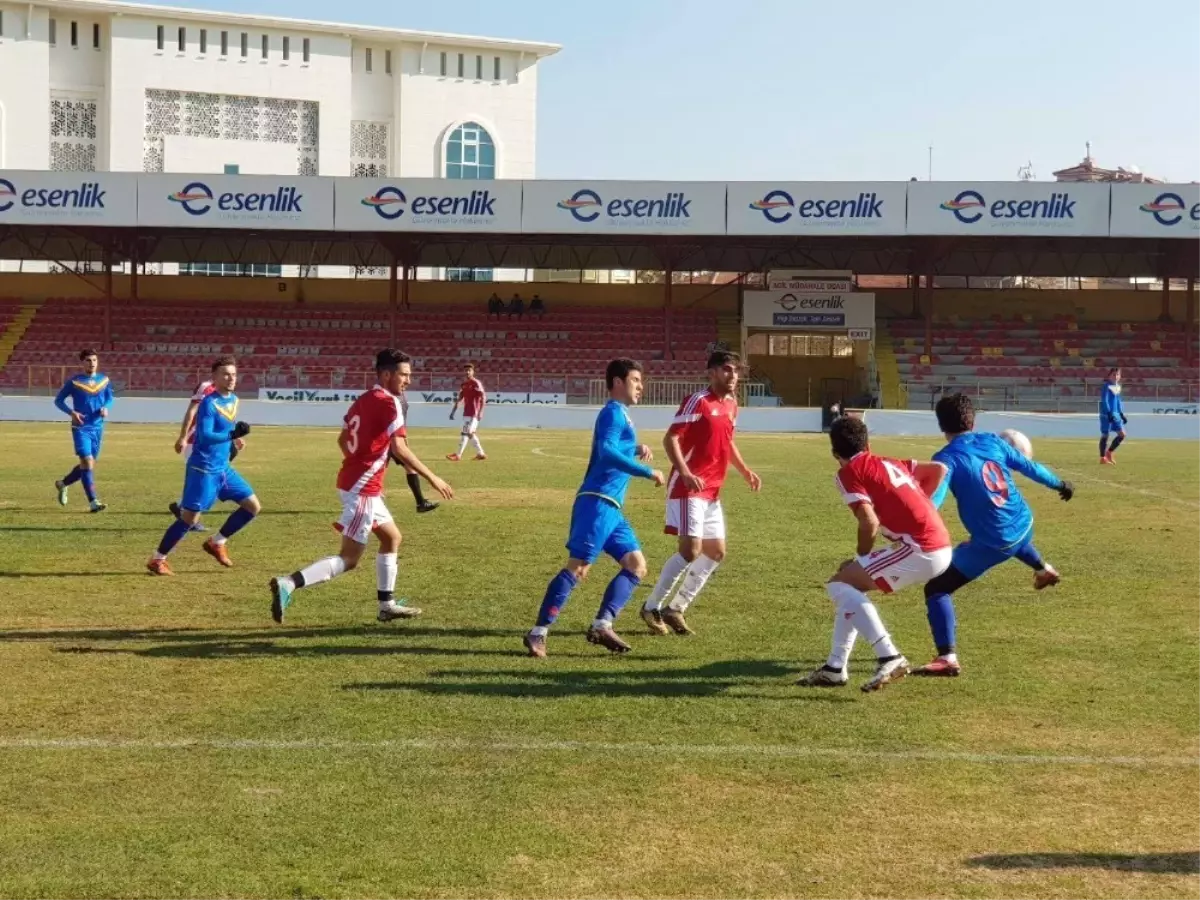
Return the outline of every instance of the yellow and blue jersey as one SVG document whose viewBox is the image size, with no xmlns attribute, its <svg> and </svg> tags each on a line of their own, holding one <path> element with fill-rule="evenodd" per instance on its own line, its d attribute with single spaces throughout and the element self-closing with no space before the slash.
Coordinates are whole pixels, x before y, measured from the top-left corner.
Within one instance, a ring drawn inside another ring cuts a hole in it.
<svg viewBox="0 0 1200 900">
<path fill-rule="evenodd" d="M 959 516 L 973 541 L 998 550 L 1007 550 L 1025 541 L 1033 529 L 1033 514 L 1012 477 L 1014 470 L 1051 489 L 1061 488 L 1062 480 L 1045 466 L 1028 459 L 995 434 L 969 432 L 957 436 L 933 456 L 933 460 L 946 466 L 949 472 L 932 498 L 935 505 L 940 507 L 948 491 L 955 496 Z"/>
<path fill-rule="evenodd" d="M 623 506 L 630 478 L 635 476 L 649 479 L 653 471 L 637 459 L 637 435 L 626 405 L 611 399 L 602 409 L 597 418 L 594 429 L 591 452 L 587 470 L 578 494 L 595 496 L 607 501 L 619 508 Z"/>
<path fill-rule="evenodd" d="M 65 414 L 69 415 L 73 412 L 78 412 L 83 418 L 82 427 L 72 423 L 72 427 L 94 428 L 103 426 L 105 420 L 100 411 L 111 407 L 114 397 L 110 380 L 105 374 L 97 372 L 91 375 L 80 373 L 71 376 L 64 384 L 56 396 L 54 403 L 57 408 Z"/>
<path fill-rule="evenodd" d="M 189 459 L 189 468 L 212 474 L 224 472 L 230 466 L 230 454 L 233 444 L 233 430 L 237 420 L 238 399 L 235 394 L 222 395 L 214 392 L 201 401 L 195 417 L 195 436 L 192 454 Z"/>
</svg>

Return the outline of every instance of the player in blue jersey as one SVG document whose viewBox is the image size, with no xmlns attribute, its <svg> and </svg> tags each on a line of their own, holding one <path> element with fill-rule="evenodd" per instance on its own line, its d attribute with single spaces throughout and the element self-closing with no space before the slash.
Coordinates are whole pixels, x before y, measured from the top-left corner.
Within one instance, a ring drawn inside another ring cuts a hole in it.
<svg viewBox="0 0 1200 900">
<path fill-rule="evenodd" d="M 55 398 L 55 406 L 70 418 L 74 451 L 80 462 L 63 478 L 55 482 L 59 505 L 68 504 L 68 487 L 77 481 L 81 482 L 93 513 L 107 508 L 97 497 L 94 480 L 95 463 L 100 454 L 104 431 L 104 426 L 113 402 L 113 393 L 109 377 L 99 372 L 98 355 L 94 349 L 85 349 L 78 355 L 84 370 L 68 378 Z"/>
<path fill-rule="evenodd" d="M 1100 428 L 1101 434 L 1099 446 L 1101 464 L 1116 465 L 1112 455 L 1119 447 L 1126 437 L 1124 427 L 1129 421 L 1123 411 L 1121 397 L 1121 383 L 1122 373 L 1120 367 L 1109 369 L 1109 371 L 1101 391 L 1099 403 Z M 1109 433 L 1115 433 L 1115 438 L 1109 446 Z"/>
<path fill-rule="evenodd" d="M 933 456 L 933 461 L 945 465 L 948 471 L 932 500 L 939 508 L 949 491 L 956 498 L 959 516 L 970 537 L 954 549 L 950 567 L 925 585 L 927 615 L 938 654 L 931 663 L 913 670 L 913 674 L 929 676 L 957 676 L 962 671 L 955 652 L 955 615 L 951 594 L 999 564 L 1014 557 L 1034 569 L 1034 589 L 1041 590 L 1059 583 L 1059 574 L 1042 558 L 1033 541 L 1033 515 L 1012 477 L 1013 470 L 1058 493 L 1065 502 L 1072 499 L 1074 486 L 1034 460 L 1028 459 L 996 434 L 974 432 L 974 411 L 970 398 L 960 393 L 939 399 L 935 409 L 938 424 L 949 444 Z"/>
<path fill-rule="evenodd" d="M 587 471 L 573 504 L 567 547 L 569 557 L 565 567 L 549 582 L 534 628 L 523 639 L 530 656 L 545 658 L 547 634 L 576 586 L 603 551 L 616 559 L 622 568 L 609 584 L 596 617 L 587 634 L 587 640 L 617 653 L 627 652 L 632 648 L 614 632 L 613 622 L 646 574 L 646 561 L 634 531 L 621 510 L 631 477 L 651 479 L 657 487 L 666 483 L 663 473 L 646 465 L 652 458 L 650 447 L 638 443 L 628 408 L 640 402 L 643 384 L 643 371 L 640 363 L 624 358 L 609 362 L 605 376 L 610 398 L 597 417 Z"/>
<path fill-rule="evenodd" d="M 194 445 L 187 463 L 183 493 L 180 501 L 181 515 L 167 528 L 156 552 L 146 566 L 151 575 L 174 575 L 167 561 L 168 554 L 200 519 L 201 515 L 219 501 L 231 501 L 239 505 L 229 516 L 218 533 L 203 543 L 203 549 L 225 567 L 232 567 L 225 541 L 253 520 L 261 510 L 261 505 L 249 483 L 231 467 L 230 456 L 234 448 L 241 450 L 251 427 L 247 423 L 237 420 L 238 398 L 233 392 L 237 381 L 236 361 L 231 355 L 217 360 L 213 368 L 213 382 L 216 390 L 203 398 L 196 411 Z"/>
</svg>

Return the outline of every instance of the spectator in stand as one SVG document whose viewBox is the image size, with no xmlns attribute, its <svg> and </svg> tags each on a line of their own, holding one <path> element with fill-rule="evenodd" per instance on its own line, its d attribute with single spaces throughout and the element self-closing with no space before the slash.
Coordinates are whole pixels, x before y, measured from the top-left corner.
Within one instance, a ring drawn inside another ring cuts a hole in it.
<svg viewBox="0 0 1200 900">
<path fill-rule="evenodd" d="M 524 302 L 518 293 L 514 293 L 508 306 L 508 315 L 510 319 L 515 315 L 519 319 L 523 318 L 524 310 Z"/>
<path fill-rule="evenodd" d="M 504 304 L 500 297 L 494 291 L 487 301 L 487 310 L 489 318 L 494 315 L 498 320 L 504 311 Z"/>
<path fill-rule="evenodd" d="M 546 312 L 546 308 L 544 303 L 539 294 L 535 293 L 531 301 L 529 310 L 532 315 L 536 315 L 539 319 L 543 318 Z"/>
</svg>

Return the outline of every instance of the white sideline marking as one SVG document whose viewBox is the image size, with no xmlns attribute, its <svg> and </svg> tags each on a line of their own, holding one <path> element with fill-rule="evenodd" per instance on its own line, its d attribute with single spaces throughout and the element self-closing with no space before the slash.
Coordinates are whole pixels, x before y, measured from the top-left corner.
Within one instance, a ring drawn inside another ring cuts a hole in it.
<svg viewBox="0 0 1200 900">
<path fill-rule="evenodd" d="M 1200 509 L 1200 502 L 1191 501 L 1178 497 L 1162 494 L 1123 484 L 1109 481 L 1082 474 L 1071 470 L 1057 469 L 1074 480 L 1138 494 L 1144 496 L 1166 502 L 1172 503 L 1193 509 Z"/>
<path fill-rule="evenodd" d="M 960 762 L 982 764 L 1025 764 L 1055 766 L 1106 766 L 1192 768 L 1200 766 L 1197 758 L 982 753 L 930 750 L 893 751 L 811 747 L 796 745 L 756 745 L 750 744 L 704 745 L 575 741 L 514 741 L 480 742 L 450 739 L 405 739 L 362 742 L 321 739 L 274 740 L 270 739 L 194 738 L 151 740 L 94 738 L 0 738 L 0 750 L 48 750 L 149 751 L 200 749 L 223 751 L 312 751 L 345 752 L 412 750 L 539 753 L 582 752 L 630 755 L 656 753 L 674 756 L 806 758 L 900 762 Z"/>
<path fill-rule="evenodd" d="M 547 452 L 544 448 L 534 447 L 531 451 L 532 454 L 540 457 L 564 460 L 575 462 L 588 462 L 588 458 L 576 456 L 566 456 Z"/>
</svg>

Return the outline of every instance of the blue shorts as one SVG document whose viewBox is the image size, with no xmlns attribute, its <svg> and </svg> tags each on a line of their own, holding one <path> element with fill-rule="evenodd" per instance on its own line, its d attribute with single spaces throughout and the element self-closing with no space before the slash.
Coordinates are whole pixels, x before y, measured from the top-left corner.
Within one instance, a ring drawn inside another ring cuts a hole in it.
<svg viewBox="0 0 1200 900">
<path fill-rule="evenodd" d="M 975 580 L 992 568 L 1020 554 L 1028 548 L 1033 549 L 1032 530 L 1024 540 L 1009 548 L 1002 550 L 969 541 L 959 544 L 953 551 L 951 565 L 960 572 L 969 580 Z"/>
<path fill-rule="evenodd" d="M 103 436 L 103 427 L 89 426 L 72 427 L 71 432 L 75 456 L 99 458 Z"/>
<path fill-rule="evenodd" d="M 206 512 L 217 502 L 230 501 L 239 503 L 251 496 L 254 492 L 250 484 L 231 467 L 219 473 L 210 473 L 188 466 L 186 471 L 184 488 L 180 503 L 181 508 L 200 513 Z"/>
<path fill-rule="evenodd" d="M 641 550 L 640 544 L 631 526 L 625 518 L 622 510 L 610 501 L 591 495 L 578 495 L 573 504 L 569 535 L 566 546 L 571 558 L 592 564 L 603 551 L 619 562 L 628 553 Z"/>
<path fill-rule="evenodd" d="M 1110 432 L 1117 433 L 1124 431 L 1124 426 L 1119 419 L 1113 419 L 1106 421 L 1101 419 L 1100 428 L 1102 436 L 1107 436 Z"/>
</svg>

